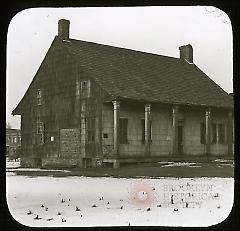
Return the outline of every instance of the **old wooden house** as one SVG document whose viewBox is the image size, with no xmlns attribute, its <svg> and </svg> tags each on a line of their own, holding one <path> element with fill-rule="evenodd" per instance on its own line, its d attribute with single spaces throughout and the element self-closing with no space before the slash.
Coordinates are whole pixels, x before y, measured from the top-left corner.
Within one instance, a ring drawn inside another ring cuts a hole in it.
<svg viewBox="0 0 240 231">
<path fill-rule="evenodd" d="M 143 161 L 160 161 L 166 159 L 208 158 L 233 155 L 233 99 L 193 63 L 193 49 L 191 45 L 179 46 L 180 58 L 169 57 L 83 41 L 69 38 L 69 20 L 61 19 L 58 23 L 58 32 L 28 89 L 20 102 L 13 111 L 13 115 L 21 115 L 22 152 L 21 165 L 26 166 L 79 166 L 86 167 L 111 163 L 115 167 L 119 167 L 120 163 Z"/>
</svg>

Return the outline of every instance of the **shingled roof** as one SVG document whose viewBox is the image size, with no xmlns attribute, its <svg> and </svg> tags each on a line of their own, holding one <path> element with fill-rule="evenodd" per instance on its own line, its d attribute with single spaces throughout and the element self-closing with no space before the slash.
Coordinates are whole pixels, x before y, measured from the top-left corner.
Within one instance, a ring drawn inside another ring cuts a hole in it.
<svg viewBox="0 0 240 231">
<path fill-rule="evenodd" d="M 142 101 L 166 103 L 186 105 L 194 105 L 233 108 L 233 99 L 221 88 L 194 64 L 189 63 L 182 59 L 153 54 L 127 49 L 121 48 L 89 42 L 71 39 L 67 41 L 62 41 L 56 37 L 62 44 L 78 61 L 80 66 L 85 69 L 92 78 L 107 92 L 114 98 Z"/>
</svg>

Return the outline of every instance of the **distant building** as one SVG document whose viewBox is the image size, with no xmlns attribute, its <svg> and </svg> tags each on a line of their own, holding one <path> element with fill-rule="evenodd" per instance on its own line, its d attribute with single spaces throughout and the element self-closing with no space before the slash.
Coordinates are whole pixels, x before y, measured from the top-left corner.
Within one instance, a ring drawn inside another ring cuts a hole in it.
<svg viewBox="0 0 240 231">
<path fill-rule="evenodd" d="M 20 129 L 16 129 L 6 128 L 6 156 L 10 158 L 16 158 L 19 153 L 18 153 L 21 147 L 21 133 Z"/>
<path fill-rule="evenodd" d="M 117 167 L 122 163 L 144 161 L 160 161 L 166 158 L 185 160 L 189 158 L 214 158 L 233 155 L 233 98 L 222 89 L 193 63 L 193 48 L 190 44 L 179 47 L 180 58 L 169 57 L 83 41 L 69 38 L 69 21 L 62 19 L 58 25 L 58 34 L 54 39 L 44 59 L 24 96 L 12 113 L 14 115 L 21 115 L 22 145 L 22 166 L 45 166 L 50 165 L 57 166 L 67 166 L 76 165 L 84 167 L 110 163 Z"/>
</svg>

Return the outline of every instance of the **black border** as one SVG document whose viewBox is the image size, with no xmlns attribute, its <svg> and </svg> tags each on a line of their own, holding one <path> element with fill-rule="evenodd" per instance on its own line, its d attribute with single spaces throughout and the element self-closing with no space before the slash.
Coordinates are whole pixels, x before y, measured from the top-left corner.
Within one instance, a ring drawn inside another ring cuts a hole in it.
<svg viewBox="0 0 240 231">
<path fill-rule="evenodd" d="M 205 229 L 210 230 L 233 230 L 240 226 L 239 199 L 238 195 L 239 189 L 239 137 L 236 135 L 240 134 L 239 129 L 239 81 L 239 49 L 240 45 L 239 40 L 240 34 L 239 30 L 240 26 L 239 13 L 240 15 L 240 8 L 235 1 L 175 1 L 167 0 L 157 1 L 124 1 L 120 0 L 114 1 L 108 1 L 104 0 L 100 1 L 91 1 L 87 0 L 75 1 L 38 0 L 29 0 L 11 1 L 6 1 L 4 6 L 2 5 L 1 15 L 2 19 L 1 28 L 1 65 L 1 85 L 2 89 L 1 94 L 1 114 L 2 118 L 0 138 L 2 143 L 0 157 L 1 173 L 0 222 L 1 227 L 7 230 L 22 230 L 65 229 L 80 229 L 78 228 L 32 228 L 21 225 L 13 219 L 9 212 L 6 200 L 5 153 L 5 145 L 6 131 L 4 126 L 6 125 L 6 46 L 8 26 L 12 18 L 19 12 L 27 8 L 44 7 L 87 7 L 124 6 L 168 6 L 173 5 L 177 6 L 184 5 L 205 5 L 217 7 L 226 12 L 231 20 L 233 31 L 233 54 L 234 66 L 233 71 L 234 81 L 235 121 L 235 195 L 234 204 L 231 212 L 227 219 L 220 224 L 204 228 L 202 227 L 197 228 L 171 227 L 131 227 L 131 229 L 145 230 L 146 229 L 157 230 L 161 229 L 168 230 L 174 230 L 178 229 L 183 230 L 187 229 L 192 230 L 201 230 Z M 106 227 L 97 229 L 129 229 L 129 227 L 109 228 Z M 92 228 L 81 228 L 84 229 L 96 229 L 91 227 Z"/>
</svg>

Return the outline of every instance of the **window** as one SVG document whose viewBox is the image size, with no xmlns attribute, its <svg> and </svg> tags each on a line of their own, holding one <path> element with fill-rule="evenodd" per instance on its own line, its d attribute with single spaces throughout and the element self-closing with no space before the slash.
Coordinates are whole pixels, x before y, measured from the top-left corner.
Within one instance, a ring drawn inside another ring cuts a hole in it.
<svg viewBox="0 0 240 231">
<path fill-rule="evenodd" d="M 37 92 L 37 105 L 41 105 L 42 103 L 42 93 L 40 89 L 38 89 Z"/>
<path fill-rule="evenodd" d="M 95 117 L 90 117 L 86 118 L 87 134 L 87 138 L 88 142 L 94 142 L 95 140 Z"/>
<path fill-rule="evenodd" d="M 217 127 L 215 123 L 214 123 L 210 126 L 212 126 L 212 132 L 211 143 L 215 144 L 216 142 L 217 144 Z"/>
<path fill-rule="evenodd" d="M 17 143 L 17 137 L 14 137 L 14 143 Z"/>
<path fill-rule="evenodd" d="M 219 142 L 220 144 L 224 144 L 225 142 L 225 128 L 224 124 L 218 124 L 218 130 L 219 138 Z"/>
<path fill-rule="evenodd" d="M 119 121 L 119 140 L 120 144 L 127 144 L 128 142 L 127 137 L 127 133 L 128 119 L 126 118 L 120 118 Z"/>
<path fill-rule="evenodd" d="M 206 144 L 206 124 L 205 123 L 201 123 L 200 126 L 200 140 L 201 144 Z"/>
<path fill-rule="evenodd" d="M 43 144 L 44 142 L 44 126 L 43 122 L 37 122 L 37 144 Z"/>
<path fill-rule="evenodd" d="M 51 136 L 50 139 L 51 142 L 55 141 L 54 140 L 54 136 Z"/>
<path fill-rule="evenodd" d="M 90 80 L 84 80 L 86 81 L 81 81 L 81 88 L 82 98 L 89 98 L 90 96 Z"/>
<path fill-rule="evenodd" d="M 143 119 L 141 120 L 142 130 L 142 144 L 146 143 L 145 142 L 145 119 Z M 150 119 L 150 144 L 152 141 L 152 122 Z"/>
</svg>

